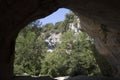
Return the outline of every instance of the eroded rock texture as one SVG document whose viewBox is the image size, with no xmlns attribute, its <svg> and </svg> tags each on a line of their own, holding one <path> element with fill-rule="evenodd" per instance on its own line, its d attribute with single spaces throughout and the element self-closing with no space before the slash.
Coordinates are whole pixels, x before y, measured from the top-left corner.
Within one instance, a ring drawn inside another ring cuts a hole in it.
<svg viewBox="0 0 120 80">
<path fill-rule="evenodd" d="M 88 33 L 88 34 L 94 38 L 96 47 L 101 55 L 106 58 L 109 63 L 111 66 L 112 70 L 111 75 L 114 76 L 120 76 L 120 48 L 119 50 L 120 42 L 120 37 L 119 33 L 120 27 L 119 29 L 120 21 L 120 14 L 119 16 L 120 11 L 120 7 L 118 3 L 119 2 L 118 0 L 112 1 L 100 1 L 94 0 L 90 1 L 84 0 L 86 1 L 79 1 L 76 3 L 70 5 L 69 7 L 79 16 L 81 23 L 80 23 L 83 30 L 84 31 Z M 71 3 L 73 3 L 72 0 Z M 78 4 L 79 3 L 81 4 Z"/>
<path fill-rule="evenodd" d="M 112 74 L 115 78 L 115 76 L 119 77 L 120 75 L 120 26 L 119 28 L 120 22 L 120 9 L 119 0 L 0 0 L 0 80 L 9 80 L 13 78 L 13 68 L 14 52 L 15 40 L 19 31 L 23 28 L 30 22 L 36 19 L 45 17 L 46 16 L 57 10 L 59 8 L 64 7 L 73 10 L 79 17 L 81 21 L 81 24 L 83 31 L 87 32 L 90 36 L 92 36 L 95 40 L 96 47 L 101 55 L 107 59 L 108 63 L 111 65 L 112 69 L 111 75 Z"/>
<path fill-rule="evenodd" d="M 56 0 L 0 0 L 0 80 L 9 80 L 13 78 L 11 77 L 15 76 L 13 74 L 13 68 L 14 52 L 15 40 L 19 31 L 23 28 L 30 22 L 36 19 L 44 17 L 50 14 L 58 9 L 58 4 L 57 6 Z"/>
</svg>

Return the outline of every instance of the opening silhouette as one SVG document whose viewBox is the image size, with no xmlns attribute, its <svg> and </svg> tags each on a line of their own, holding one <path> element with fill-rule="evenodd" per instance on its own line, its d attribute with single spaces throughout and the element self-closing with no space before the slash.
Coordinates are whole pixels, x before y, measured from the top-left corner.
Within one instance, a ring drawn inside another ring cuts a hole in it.
<svg viewBox="0 0 120 80">
<path fill-rule="evenodd" d="M 55 23 L 47 23 L 41 24 L 43 23 L 39 20 L 34 21 L 26 26 L 19 34 L 17 39 L 16 42 L 15 55 L 14 70 L 14 74 L 17 76 L 50 76 L 54 77 L 65 76 L 69 76 L 86 75 L 90 76 L 97 75 L 101 75 L 99 68 L 94 57 L 94 53 L 93 49 L 94 49 L 93 39 L 91 38 L 85 33 L 81 31 L 80 21 L 78 17 L 71 11 L 68 12 L 70 13 L 65 13 L 65 19 L 62 20 L 64 21 L 60 21 Z M 61 15 L 57 15 L 55 16 L 59 16 Z"/>
</svg>

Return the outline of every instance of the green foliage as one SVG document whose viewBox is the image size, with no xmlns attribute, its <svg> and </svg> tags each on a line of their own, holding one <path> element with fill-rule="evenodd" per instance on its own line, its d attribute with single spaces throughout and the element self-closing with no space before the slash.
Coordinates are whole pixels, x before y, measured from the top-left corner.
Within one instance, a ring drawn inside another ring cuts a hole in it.
<svg viewBox="0 0 120 80">
<path fill-rule="evenodd" d="M 70 12 L 72 13 L 66 14 L 65 18 L 66 17 L 64 21 L 64 31 L 62 32 L 66 32 L 69 28 L 69 23 L 73 23 L 76 19 L 74 13 Z"/>
<path fill-rule="evenodd" d="M 96 63 L 94 58 L 93 55 L 92 48 L 91 50 L 90 45 L 92 45 L 93 44 L 91 40 L 90 40 L 86 34 L 82 33 L 80 33 L 76 35 L 74 35 L 72 31 L 68 31 L 64 33 L 61 38 L 62 39 L 62 43 L 57 45 L 57 46 L 56 50 L 51 53 L 48 53 L 42 62 L 42 69 L 41 74 L 45 74 L 50 75 L 54 77 L 59 76 L 72 75 L 70 76 L 83 75 L 95 75 L 99 73 L 99 70 Z"/>
<path fill-rule="evenodd" d="M 23 30 L 26 31 L 26 32 L 21 31 L 21 32 L 18 37 L 16 41 L 15 58 L 15 63 L 14 68 L 15 66 L 14 70 L 15 74 L 18 74 L 27 73 L 31 75 L 38 75 L 40 74 L 41 64 L 41 60 L 43 57 L 43 53 L 46 53 L 46 49 L 47 49 L 45 44 L 44 41 L 45 38 L 44 35 L 39 35 L 38 37 L 39 32 L 35 33 L 37 32 L 34 32 L 35 28 L 33 31 L 33 28 L 27 27 Z M 26 30 L 27 28 L 27 32 Z"/>
<path fill-rule="evenodd" d="M 64 21 L 58 22 L 54 25 L 51 23 L 44 25 L 43 26 L 39 28 L 37 27 L 39 23 L 40 22 L 34 22 L 29 25 L 19 33 L 18 37 L 16 41 L 15 57 L 14 72 L 17 76 L 17 74 L 27 73 L 30 75 L 34 75 L 38 76 L 39 74 L 44 75 L 50 75 L 54 77 L 59 76 L 64 76 L 68 75 L 72 76 L 81 75 L 97 75 L 99 74 L 99 70 L 93 56 L 93 52 L 91 48 L 91 45 L 93 45 L 93 41 L 89 38 L 87 34 L 81 32 L 76 34 L 75 35 L 74 31 L 71 31 L 67 28 L 69 28 L 69 23 L 76 23 L 76 18 L 73 13 L 69 13 L 71 14 L 66 14 L 66 18 Z M 44 40 L 50 36 L 50 33 L 62 33 L 61 40 L 62 43 L 61 44 L 59 43 L 57 44 L 55 50 L 52 52 L 47 52 L 47 46 L 44 41 Z"/>
</svg>

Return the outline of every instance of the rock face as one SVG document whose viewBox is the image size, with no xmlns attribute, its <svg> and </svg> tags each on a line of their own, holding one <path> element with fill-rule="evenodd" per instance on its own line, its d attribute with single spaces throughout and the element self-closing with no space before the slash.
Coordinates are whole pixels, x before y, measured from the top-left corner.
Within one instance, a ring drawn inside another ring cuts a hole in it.
<svg viewBox="0 0 120 80">
<path fill-rule="evenodd" d="M 70 9 L 74 12 L 79 16 L 81 22 L 80 22 L 82 29 L 95 39 L 95 41 L 96 47 L 101 55 L 107 59 L 112 68 L 112 70 L 111 74 L 115 77 L 115 76 L 119 77 L 120 75 L 120 26 L 120 9 L 119 0 L 73 0 L 0 0 L 0 80 L 11 80 L 14 75 L 13 74 L 14 51 L 15 47 L 15 40 L 19 31 L 23 28 L 30 22 L 36 19 L 45 17 L 46 16 L 47 16 L 58 9 L 59 8 L 64 7 Z"/>
<path fill-rule="evenodd" d="M 47 43 L 48 49 L 47 51 L 49 52 L 53 52 L 53 51 L 55 48 L 57 43 L 61 43 L 60 38 L 62 33 L 57 33 L 59 34 L 54 33 L 50 33 L 50 35 L 46 40 L 45 38 L 45 43 Z"/>
<path fill-rule="evenodd" d="M 62 32 L 54 33 L 56 32 L 52 32 L 48 35 L 50 36 L 45 39 L 45 43 L 47 44 L 48 50 L 46 51 L 51 52 L 53 52 L 55 50 L 56 46 L 56 44 L 61 44 L 62 43 L 61 38 L 62 34 L 63 36 Z M 70 30 L 74 31 L 74 35 L 77 35 L 80 31 L 81 33 L 80 28 L 81 30 L 80 22 L 79 18 L 76 16 L 75 16 L 77 21 L 75 22 L 77 23 L 69 23 L 69 27 L 68 30 Z"/>
</svg>

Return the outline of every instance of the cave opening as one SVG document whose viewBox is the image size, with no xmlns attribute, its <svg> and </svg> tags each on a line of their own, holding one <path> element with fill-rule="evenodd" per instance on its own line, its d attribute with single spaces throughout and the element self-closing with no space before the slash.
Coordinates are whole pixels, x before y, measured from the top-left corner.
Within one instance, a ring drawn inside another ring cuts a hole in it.
<svg viewBox="0 0 120 80">
<path fill-rule="evenodd" d="M 115 1 L 107 1 L 103 1 L 91 0 L 93 1 L 85 0 L 59 0 L 33 0 L 26 1 L 14 0 L 10 1 L 6 0 L 1 0 L 0 3 L 1 3 L 0 10 L 1 10 L 0 15 L 1 20 L 0 21 L 0 45 L 1 43 L 0 50 L 0 59 L 1 63 L 0 70 L 0 80 L 9 80 L 14 78 L 13 71 L 14 56 L 15 42 L 17 35 L 21 29 L 22 29 L 26 26 L 25 25 L 34 20 L 40 18 L 42 18 L 50 14 L 55 11 L 59 8 L 64 8 L 62 7 L 68 8 L 72 10 L 77 14 L 80 19 L 80 24 L 82 25 L 83 31 L 87 32 L 88 34 L 94 38 L 95 44 L 96 47 L 100 54 L 96 60 L 100 68 L 103 75 L 103 76 L 114 77 L 119 77 L 120 75 L 120 51 L 119 47 L 120 45 L 120 41 L 119 37 L 120 37 L 119 27 L 120 23 L 119 14 L 120 14 L 119 7 L 119 0 Z M 105 61 L 103 59 L 108 60 L 104 62 Z M 71 47 L 67 48 L 70 49 Z M 31 34 L 34 35 L 34 33 Z M 102 55 L 102 57 L 99 56 Z M 119 80 L 117 79 L 116 79 L 114 80 Z M 65 31 L 67 30 L 66 28 Z M 17 44 L 20 42 L 16 43 Z"/>
<path fill-rule="evenodd" d="M 23 29 L 21 31 L 18 36 L 16 40 L 15 56 L 14 67 L 14 74 L 17 76 L 41 76 L 45 75 L 54 77 L 65 76 L 75 76 L 79 75 L 98 76 L 102 76 L 102 75 L 94 57 L 94 40 L 85 33 L 81 31 L 82 29 L 80 25 L 80 20 L 72 11 L 68 11 L 70 12 L 65 13 L 65 19 L 62 19 L 62 21 L 57 21 L 53 23 L 52 22 L 46 23 L 42 23 L 41 21 L 43 20 L 36 20 L 29 24 Z M 60 13 L 59 15 L 55 15 L 57 19 L 58 18 L 60 17 Z M 63 13 L 61 13 L 62 14 L 63 16 Z"/>
</svg>

